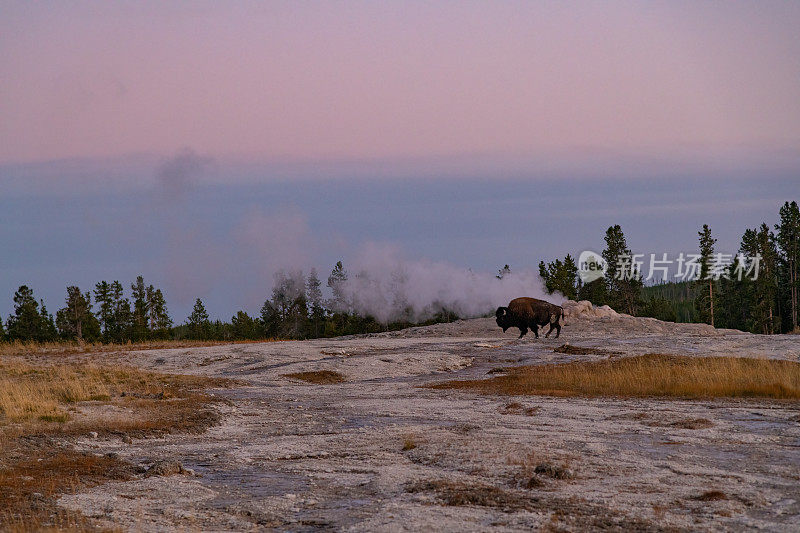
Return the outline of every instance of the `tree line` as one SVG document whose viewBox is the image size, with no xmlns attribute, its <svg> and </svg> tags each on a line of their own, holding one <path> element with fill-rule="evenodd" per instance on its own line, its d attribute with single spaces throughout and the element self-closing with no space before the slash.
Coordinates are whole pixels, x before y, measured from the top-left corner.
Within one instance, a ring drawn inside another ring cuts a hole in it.
<svg viewBox="0 0 800 533">
<path fill-rule="evenodd" d="M 55 315 L 49 313 L 43 300 L 36 300 L 32 289 L 25 285 L 19 287 L 13 297 L 14 311 L 7 319 L 4 326 L 0 319 L 0 340 L 49 342 L 74 339 L 91 342 L 121 343 L 170 338 L 172 334 L 172 323 L 163 293 L 152 285 L 145 285 L 143 277 L 139 276 L 131 286 L 130 298 L 125 297 L 123 285 L 118 281 L 110 283 L 103 281 L 96 284 L 94 290 L 83 292 L 76 286 L 67 287 L 64 307 L 58 310 Z"/>
<path fill-rule="evenodd" d="M 798 268 L 800 261 L 800 211 L 796 201 L 784 203 L 779 212 L 779 222 L 771 228 L 766 223 L 745 230 L 737 252 L 728 264 L 721 266 L 710 227 L 704 224 L 698 233 L 697 275 L 695 281 L 665 282 L 645 287 L 642 274 L 637 267 L 620 226 L 609 227 L 605 236 L 606 247 L 602 255 L 608 266 L 604 276 L 589 283 L 582 283 L 578 273 L 578 266 L 570 255 L 548 263 L 540 262 L 539 271 L 548 292 L 560 292 L 569 299 L 588 300 L 597 305 L 609 305 L 619 311 L 634 315 L 652 317 L 667 321 L 702 322 L 721 327 L 766 334 L 798 332 L 799 289 Z M 757 276 L 742 276 L 742 271 L 753 266 L 742 263 L 744 257 L 757 259 Z M 620 275 L 619 268 L 627 270 Z"/>
<path fill-rule="evenodd" d="M 4 323 L 0 318 L 0 341 L 27 341 L 50 342 L 62 340 L 75 340 L 89 342 L 122 343 L 172 339 L 214 341 L 317 338 L 395 330 L 414 325 L 422 325 L 459 319 L 456 314 L 443 308 L 427 321 L 412 324 L 410 310 L 404 317 L 386 325 L 369 316 L 362 316 L 355 311 L 355 303 L 345 294 L 344 285 L 348 279 L 348 273 L 340 260 L 332 270 L 326 282 L 334 297 L 323 300 L 322 282 L 313 268 L 306 277 L 302 271 L 278 272 L 275 276 L 271 297 L 265 301 L 258 315 L 253 316 L 242 310 L 233 315 L 229 321 L 211 320 L 202 299 L 196 300 L 191 313 L 183 324 L 173 325 L 163 292 L 152 285 L 146 285 L 141 275 L 130 286 L 130 294 L 126 295 L 123 285 L 118 281 L 97 283 L 92 291 L 83 292 L 76 286 L 68 286 L 64 306 L 54 315 L 49 312 L 43 300 L 36 300 L 32 289 L 25 285 L 19 287 L 13 296 L 14 310 Z"/>
</svg>

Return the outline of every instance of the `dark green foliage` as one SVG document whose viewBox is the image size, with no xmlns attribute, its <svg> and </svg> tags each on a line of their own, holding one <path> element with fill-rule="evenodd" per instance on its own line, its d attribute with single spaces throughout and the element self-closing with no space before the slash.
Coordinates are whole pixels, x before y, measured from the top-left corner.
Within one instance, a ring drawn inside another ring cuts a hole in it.
<svg viewBox="0 0 800 533">
<path fill-rule="evenodd" d="M 6 327 L 9 340 L 34 341 L 45 341 L 54 340 L 53 328 L 50 327 L 51 319 L 50 315 L 43 316 L 39 310 L 39 305 L 33 295 L 33 291 L 25 285 L 21 285 L 13 296 L 14 306 L 14 313 L 8 317 Z"/>
<path fill-rule="evenodd" d="M 633 254 L 627 245 L 625 237 L 620 226 L 616 225 L 608 228 L 605 237 L 606 247 L 602 255 L 608 266 L 605 277 L 608 294 L 608 303 L 617 311 L 635 315 L 641 303 L 641 292 L 643 285 L 641 274 L 634 262 Z"/>
<path fill-rule="evenodd" d="M 717 327 L 744 330 L 748 330 L 748 319 L 751 310 L 749 307 L 752 294 L 753 281 L 746 277 L 738 281 L 736 272 L 740 267 L 738 258 L 734 258 L 733 264 L 729 267 L 728 276 L 722 278 L 719 283 L 718 308 Z"/>
<path fill-rule="evenodd" d="M 658 296 L 654 296 L 648 299 L 640 310 L 639 316 L 650 317 L 664 321 L 677 322 L 677 313 L 672 303 L 664 297 Z"/>
<path fill-rule="evenodd" d="M 775 226 L 777 233 L 777 242 L 780 252 L 781 269 L 780 286 L 782 290 L 780 297 L 788 311 L 783 329 L 793 331 L 798 329 L 798 310 L 800 303 L 798 294 L 800 290 L 800 280 L 797 275 L 800 268 L 800 209 L 796 201 L 784 203 L 779 212 L 780 223 Z"/>
<path fill-rule="evenodd" d="M 545 264 L 542 260 L 539 264 L 539 269 L 540 277 L 544 280 L 546 289 L 549 294 L 557 291 L 564 295 L 567 299 L 576 300 L 581 286 L 578 276 L 578 270 L 574 260 L 568 253 L 564 260 L 556 259 L 555 261 Z"/>
<path fill-rule="evenodd" d="M 58 332 L 55 320 L 53 315 L 47 311 L 44 301 L 40 299 L 40 313 L 42 320 L 43 333 L 41 339 L 44 341 L 54 341 L 58 339 Z"/>
<path fill-rule="evenodd" d="M 94 291 L 95 301 L 99 307 L 97 314 L 97 318 L 101 329 L 103 341 L 110 342 L 110 331 L 114 326 L 114 319 L 115 303 L 113 299 L 112 288 L 110 284 L 106 281 L 96 283 Z"/>
<path fill-rule="evenodd" d="M 66 306 L 58 311 L 56 317 L 56 324 L 61 337 L 67 339 L 74 339 L 80 341 L 86 340 L 93 341 L 100 337 L 100 327 L 98 321 L 92 312 L 91 296 L 90 292 L 82 293 L 77 286 L 71 286 L 67 288 Z"/>
<path fill-rule="evenodd" d="M 714 300 L 716 289 L 716 282 L 714 276 L 711 272 L 714 258 L 714 246 L 717 240 L 712 237 L 709 226 L 705 224 L 700 232 L 698 232 L 700 252 L 699 265 L 700 263 L 700 272 L 697 280 L 698 290 L 695 302 L 695 306 L 698 312 L 698 317 L 700 321 L 715 325 L 714 314 Z"/>
<path fill-rule="evenodd" d="M 231 328 L 230 332 L 232 340 L 255 340 L 263 338 L 262 328 L 257 320 L 251 317 L 245 311 L 240 311 L 231 318 Z"/>
<path fill-rule="evenodd" d="M 188 332 L 187 338 L 198 340 L 206 340 L 210 338 L 211 332 L 211 323 L 207 312 L 201 299 L 197 298 L 192 311 L 187 320 Z"/>
<path fill-rule="evenodd" d="M 674 322 L 698 322 L 695 300 L 698 287 L 696 283 L 687 281 L 679 282 L 664 282 L 654 285 L 644 287 L 642 293 L 646 304 L 640 315 L 660 318 L 653 314 L 655 309 L 662 309 L 661 313 L 665 313 L 666 316 L 674 316 Z M 663 311 L 665 300 L 671 308 L 671 312 Z M 652 305 L 648 305 L 650 301 L 655 299 L 659 301 Z"/>
<path fill-rule="evenodd" d="M 148 335 L 148 312 L 147 289 L 142 276 L 138 276 L 135 283 L 131 284 L 132 295 L 133 299 L 132 328 L 131 335 L 133 341 L 142 341 L 147 339 Z"/>
<path fill-rule="evenodd" d="M 582 285 L 578 291 L 577 300 L 587 300 L 598 306 L 609 304 L 608 291 L 604 277 L 590 282 Z"/>
<path fill-rule="evenodd" d="M 778 255 L 774 235 L 766 224 L 762 224 L 758 229 L 747 229 L 743 237 L 740 252 L 751 257 L 760 256 L 760 270 L 757 279 L 746 285 L 751 312 L 747 322 L 748 330 L 756 333 L 771 334 L 779 330 L 780 320 L 778 315 L 776 298 L 778 293 Z"/>
<path fill-rule="evenodd" d="M 306 284 L 305 279 L 301 271 L 295 271 L 288 273 L 280 271 L 275 274 L 272 295 L 272 305 L 276 310 L 280 325 L 277 336 L 283 338 L 306 338 L 308 330 L 308 306 L 306 294 Z"/>
<path fill-rule="evenodd" d="M 161 290 L 156 289 L 151 285 L 146 289 L 147 301 L 147 313 L 149 333 L 150 338 L 165 339 L 169 337 L 172 325 L 172 321 L 168 313 L 165 299 Z"/>
</svg>

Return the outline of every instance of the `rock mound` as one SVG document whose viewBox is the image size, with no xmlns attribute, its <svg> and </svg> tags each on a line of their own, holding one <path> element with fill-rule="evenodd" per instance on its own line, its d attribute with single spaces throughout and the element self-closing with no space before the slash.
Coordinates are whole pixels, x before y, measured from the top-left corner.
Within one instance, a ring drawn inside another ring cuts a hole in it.
<svg viewBox="0 0 800 533">
<path fill-rule="evenodd" d="M 586 300 L 578 301 L 567 300 L 562 305 L 564 311 L 565 317 L 571 318 L 586 317 L 595 317 L 599 318 L 606 317 L 617 317 L 621 314 L 618 313 L 608 305 L 598 306 L 594 306 L 590 301 Z"/>
</svg>

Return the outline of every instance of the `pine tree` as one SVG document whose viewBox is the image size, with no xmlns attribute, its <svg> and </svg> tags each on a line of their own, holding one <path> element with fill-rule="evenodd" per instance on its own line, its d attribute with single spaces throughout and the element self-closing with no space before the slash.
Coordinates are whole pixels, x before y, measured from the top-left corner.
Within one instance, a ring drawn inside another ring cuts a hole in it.
<svg viewBox="0 0 800 533">
<path fill-rule="evenodd" d="M 276 338 L 280 336 L 281 319 L 280 314 L 277 309 L 270 300 L 266 300 L 263 305 L 260 311 L 260 320 L 263 331 L 266 338 Z"/>
<path fill-rule="evenodd" d="M 136 276 L 136 283 L 131 283 L 131 289 L 133 297 L 133 341 L 141 341 L 147 339 L 149 329 L 147 326 L 147 288 L 144 283 L 144 278 L 141 276 Z"/>
<path fill-rule="evenodd" d="M 305 292 L 305 279 L 301 271 L 295 271 L 288 273 L 279 270 L 274 276 L 272 304 L 277 308 L 281 321 L 281 335 L 290 338 L 302 338 L 306 336 L 308 316 L 308 310 Z"/>
<path fill-rule="evenodd" d="M 67 289 L 66 306 L 58 311 L 56 323 L 62 337 L 69 338 L 74 338 L 82 342 L 84 338 L 83 330 L 84 326 L 88 321 L 88 315 L 91 314 L 91 305 L 89 299 L 89 293 L 83 294 L 77 286 L 69 286 Z"/>
<path fill-rule="evenodd" d="M 716 322 L 720 327 L 732 329 L 746 330 L 749 311 L 747 294 L 751 292 L 748 286 L 750 282 L 747 278 L 737 279 L 737 273 L 743 266 L 739 264 L 739 258 L 735 257 L 732 263 L 728 268 L 727 275 L 720 278 L 717 300 Z"/>
<path fill-rule="evenodd" d="M 201 340 L 207 340 L 210 334 L 210 323 L 208 314 L 201 299 L 197 298 L 192 311 L 187 321 L 191 338 Z"/>
<path fill-rule="evenodd" d="M 251 317 L 244 311 L 238 311 L 236 315 L 233 316 L 231 320 L 232 334 L 234 339 L 241 340 L 254 340 L 259 338 L 259 329 L 257 321 Z"/>
<path fill-rule="evenodd" d="M 608 291 L 605 278 L 600 278 L 584 284 L 579 288 L 577 299 L 580 300 L 588 300 L 593 304 L 599 306 L 605 305 L 609 302 L 608 295 Z"/>
<path fill-rule="evenodd" d="M 124 289 L 120 282 L 115 280 L 110 286 L 110 299 L 112 311 L 111 318 L 108 323 L 108 330 L 110 334 L 110 340 L 117 342 L 125 342 L 131 339 L 132 314 L 129 300 L 124 298 Z"/>
<path fill-rule="evenodd" d="M 306 281 L 306 299 L 308 303 L 311 331 L 313 337 L 319 337 L 324 327 L 325 314 L 325 310 L 323 306 L 321 286 L 321 282 L 318 277 L 316 269 L 312 268 Z"/>
<path fill-rule="evenodd" d="M 798 308 L 800 304 L 798 300 L 798 293 L 800 289 L 800 279 L 798 279 L 798 266 L 800 262 L 800 210 L 796 201 L 784 203 L 779 212 L 780 222 L 776 227 L 777 233 L 777 241 L 781 254 L 782 269 L 789 295 L 790 311 L 790 330 L 795 332 L 798 328 Z"/>
<path fill-rule="evenodd" d="M 696 306 L 700 314 L 701 320 L 705 321 L 708 320 L 711 326 L 715 326 L 714 305 L 715 282 L 711 271 L 713 266 L 714 246 L 718 239 L 712 238 L 711 231 L 708 225 L 704 224 L 702 230 L 698 232 L 700 251 L 700 273 L 696 283 L 702 288 L 699 293 L 695 301 Z"/>
<path fill-rule="evenodd" d="M 605 238 L 607 248 L 601 253 L 607 264 L 607 269 L 605 277 L 608 294 L 612 307 L 623 312 L 634 315 L 641 302 L 641 293 L 643 285 L 641 275 L 633 261 L 633 255 L 627 244 L 623 231 L 619 225 L 608 227 Z"/>
<path fill-rule="evenodd" d="M 48 312 L 43 299 L 40 299 L 40 307 L 41 325 L 42 329 L 38 340 L 48 342 L 57 340 L 58 336 L 58 333 L 55 321 L 53 315 Z"/>
<path fill-rule="evenodd" d="M 106 280 L 96 283 L 94 291 L 95 301 L 99 306 L 97 317 L 105 340 L 110 341 L 110 331 L 114 325 L 114 313 L 115 303 L 112 291 L 112 287 Z"/>
<path fill-rule="evenodd" d="M 169 316 L 165 299 L 161 290 L 155 288 L 151 285 L 147 289 L 147 318 L 149 328 L 156 338 L 167 338 L 169 335 L 169 331 L 172 325 L 172 321 Z"/>
<path fill-rule="evenodd" d="M 334 312 L 345 313 L 349 312 L 350 308 L 350 304 L 347 299 L 345 292 L 345 286 L 348 279 L 348 272 L 343 268 L 342 261 L 338 261 L 333 269 L 327 281 L 327 286 L 332 289 L 333 296 L 329 306 Z"/>
<path fill-rule="evenodd" d="M 15 293 L 13 298 L 14 304 L 14 313 L 7 318 L 7 334 L 10 340 L 35 341 L 43 340 L 47 337 L 46 326 L 39 311 L 39 305 L 33 295 L 33 291 L 25 285 L 21 285 Z"/>
<path fill-rule="evenodd" d="M 121 298 L 116 303 L 114 315 L 114 341 L 120 343 L 134 340 L 133 335 L 134 319 L 130 301 L 126 298 Z"/>
<path fill-rule="evenodd" d="M 756 279 L 749 285 L 748 302 L 750 313 L 747 329 L 755 333 L 770 334 L 775 333 L 776 325 L 780 323 L 776 308 L 776 299 L 778 286 L 777 279 L 777 261 L 778 255 L 774 235 L 766 224 L 762 224 L 758 229 L 747 229 L 743 236 L 740 252 L 753 260 L 758 256 L 759 266 Z"/>
<path fill-rule="evenodd" d="M 540 277 L 544 280 L 546 289 L 548 293 L 559 292 L 568 299 L 575 300 L 578 296 L 579 283 L 577 266 L 573 258 L 568 254 L 562 262 L 559 258 L 547 264 L 542 261 L 539 264 L 539 271 Z"/>
</svg>

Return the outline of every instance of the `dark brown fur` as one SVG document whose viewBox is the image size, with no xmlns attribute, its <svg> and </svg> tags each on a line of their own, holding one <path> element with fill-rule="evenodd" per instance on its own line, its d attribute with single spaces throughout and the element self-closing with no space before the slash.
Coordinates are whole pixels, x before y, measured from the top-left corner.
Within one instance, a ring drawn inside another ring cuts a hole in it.
<svg viewBox="0 0 800 533">
<path fill-rule="evenodd" d="M 505 307 L 498 307 L 496 314 L 496 323 L 505 331 L 512 327 L 519 327 L 521 339 L 530 328 L 538 339 L 538 326 L 551 325 L 545 337 L 549 337 L 554 328 L 556 332 L 555 338 L 559 337 L 561 329 L 560 321 L 564 315 L 563 308 L 545 301 L 528 297 L 521 297 L 513 300 Z"/>
</svg>

